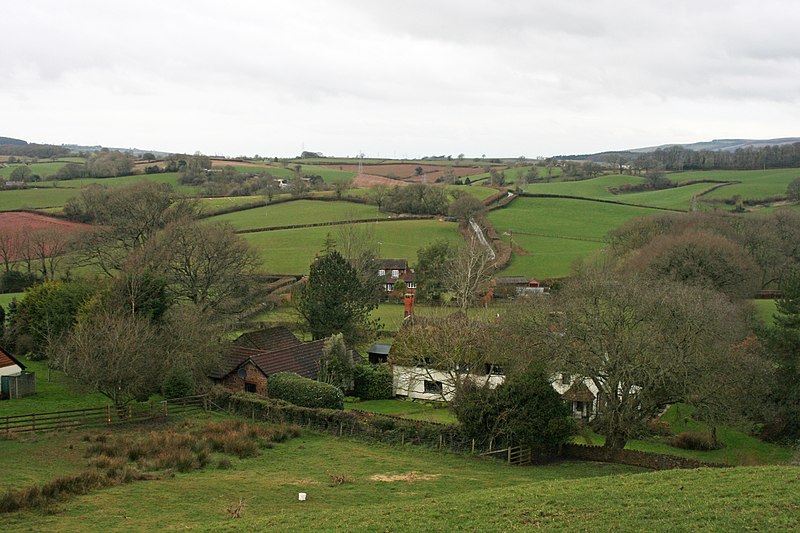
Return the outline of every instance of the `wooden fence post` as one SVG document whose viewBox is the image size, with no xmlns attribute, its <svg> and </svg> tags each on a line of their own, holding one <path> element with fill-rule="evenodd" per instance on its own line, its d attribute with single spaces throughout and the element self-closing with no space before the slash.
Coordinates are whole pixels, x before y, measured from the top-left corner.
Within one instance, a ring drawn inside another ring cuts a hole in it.
<svg viewBox="0 0 800 533">
<path fill-rule="evenodd" d="M 474 454 L 475 452 L 475 439 L 473 438 L 471 442 L 471 453 Z"/>
<path fill-rule="evenodd" d="M 439 433 L 439 449 L 441 452 L 442 444 L 442 435 L 443 434 Z"/>
<path fill-rule="evenodd" d="M 401 446 L 404 446 L 405 442 L 405 431 L 402 431 L 401 434 Z"/>
<path fill-rule="evenodd" d="M 512 448 L 509 444 L 508 451 L 508 463 L 511 464 L 512 458 Z"/>
</svg>

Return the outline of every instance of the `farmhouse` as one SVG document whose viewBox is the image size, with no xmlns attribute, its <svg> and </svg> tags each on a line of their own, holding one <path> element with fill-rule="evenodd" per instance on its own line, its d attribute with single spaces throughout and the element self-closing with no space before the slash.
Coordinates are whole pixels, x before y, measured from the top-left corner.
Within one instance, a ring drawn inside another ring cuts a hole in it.
<svg viewBox="0 0 800 533">
<path fill-rule="evenodd" d="M 377 272 L 385 292 L 392 292 L 397 281 L 402 280 L 406 286 L 406 292 L 413 293 L 415 289 L 414 270 L 409 268 L 407 259 L 387 259 L 377 259 Z"/>
<path fill-rule="evenodd" d="M 25 365 L 4 350 L 0 349 L 0 399 L 13 399 L 30 395 L 35 393 L 35 374 L 30 372 L 25 372 Z"/>
<path fill-rule="evenodd" d="M 212 380 L 232 390 L 250 392 L 266 395 L 269 376 L 279 372 L 292 372 L 311 379 L 316 378 L 319 370 L 319 362 L 323 352 L 324 339 L 306 343 L 299 340 L 288 328 L 281 326 L 245 333 L 235 340 L 234 345 L 224 356 L 219 368 L 209 375 Z"/>
</svg>

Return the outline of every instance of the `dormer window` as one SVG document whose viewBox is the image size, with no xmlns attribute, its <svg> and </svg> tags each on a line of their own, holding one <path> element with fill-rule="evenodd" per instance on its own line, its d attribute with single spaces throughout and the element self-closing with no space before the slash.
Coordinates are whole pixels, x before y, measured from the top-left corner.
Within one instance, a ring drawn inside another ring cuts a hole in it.
<svg viewBox="0 0 800 533">
<path fill-rule="evenodd" d="M 392 272 L 392 276 L 395 277 L 399 277 L 399 270 L 395 269 L 393 269 Z"/>
<path fill-rule="evenodd" d="M 378 275 L 380 276 L 384 276 L 386 275 L 386 271 L 383 269 L 379 269 L 378 271 Z"/>
</svg>

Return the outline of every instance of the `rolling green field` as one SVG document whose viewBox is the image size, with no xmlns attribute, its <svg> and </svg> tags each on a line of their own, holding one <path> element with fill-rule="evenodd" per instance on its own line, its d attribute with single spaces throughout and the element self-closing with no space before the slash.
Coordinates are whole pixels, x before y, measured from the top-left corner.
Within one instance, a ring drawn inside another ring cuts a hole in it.
<svg viewBox="0 0 800 533">
<path fill-rule="evenodd" d="M 110 187 L 125 185 L 146 180 L 169 184 L 179 193 L 190 195 L 199 194 L 200 187 L 180 185 L 177 181 L 178 173 L 167 173 L 151 175 L 137 175 L 114 178 L 87 178 L 72 180 L 48 181 L 37 183 L 35 188 L 16 190 L 0 190 L 0 211 L 4 211 L 22 208 L 52 208 L 63 207 L 67 200 L 79 194 L 79 188 L 91 184 L 98 184 Z"/>
<path fill-rule="evenodd" d="M 546 183 L 540 183 L 530 184 L 525 188 L 526 192 L 545 194 L 561 194 L 604 199 L 615 196 L 609 192 L 609 188 L 616 187 L 627 184 L 638 184 L 644 182 L 643 178 L 625 175 L 606 175 L 591 179 L 578 181 L 562 181 Z"/>
<path fill-rule="evenodd" d="M 260 232 L 245 234 L 241 236 L 256 247 L 264 261 L 264 268 L 270 273 L 307 273 L 315 255 L 323 248 L 326 237 L 329 233 L 335 240 L 338 226 L 332 226 Z M 431 220 L 411 220 L 374 223 L 375 240 L 380 242 L 380 256 L 386 258 L 406 258 L 412 264 L 416 264 L 416 252 L 419 248 L 439 239 L 445 239 L 452 242 L 460 242 L 461 238 L 454 223 Z"/>
<path fill-rule="evenodd" d="M 731 198 L 737 194 L 746 199 L 757 199 L 784 194 L 789 183 L 794 179 L 800 176 L 800 169 L 769 169 L 767 170 L 738 170 L 726 171 L 722 170 L 702 171 L 691 171 L 668 174 L 668 177 L 677 182 L 701 179 L 709 179 L 738 181 L 743 183 L 729 185 L 718 189 L 708 194 L 707 198 Z"/>
<path fill-rule="evenodd" d="M 457 423 L 457 419 L 451 410 L 446 406 L 438 405 L 434 405 L 429 402 L 416 402 L 404 400 L 392 399 L 385 400 L 376 400 L 357 402 L 345 402 L 345 409 L 353 409 L 370 412 L 393 415 L 414 420 L 419 420 L 439 423 L 452 424 Z"/>
<path fill-rule="evenodd" d="M 2 293 L 0 296 L 0 305 L 7 309 L 9 304 L 15 298 L 19 301 L 25 293 Z"/>
<path fill-rule="evenodd" d="M 251 229 L 299 224 L 306 224 L 377 218 L 390 218 L 385 214 L 378 214 L 375 206 L 350 202 L 339 202 L 304 200 L 265 206 L 212 217 L 206 220 L 214 222 L 226 222 L 238 229 Z M 336 231 L 333 227 L 329 231 Z"/>
<path fill-rule="evenodd" d="M 702 529 L 729 531 L 752 529 L 789 531 L 800 527 L 800 515 L 797 510 L 800 475 L 794 467 L 749 467 L 652 472 L 620 465 L 567 461 L 531 467 L 510 467 L 495 461 L 407 447 L 403 448 L 336 438 L 307 432 L 300 437 L 268 449 L 256 458 L 232 459 L 232 468 L 221 470 L 210 466 L 203 470 L 103 489 L 66 501 L 46 511 L 29 511 L 3 515 L 0 521 L 6 530 L 24 530 L 35 524 L 36 531 L 85 531 L 88 523 L 95 530 L 110 531 L 192 529 L 222 531 L 262 530 L 283 531 L 321 530 L 380 531 L 390 530 L 489 531 L 528 529 L 564 531 L 602 530 L 647 531 Z M 0 453 L 14 468 L 0 479 L 0 488 L 10 488 L 85 469 L 85 431 L 35 436 L 29 441 L 0 441 Z M 231 519 L 226 509 L 240 501 L 245 504 L 240 519 Z M 332 474 L 344 474 L 348 481 L 342 484 L 330 483 Z M 298 502 L 297 492 L 308 493 L 306 502 Z M 49 471 L 41 467 L 44 462 L 54 465 Z"/>
<path fill-rule="evenodd" d="M 36 163 L 28 165 L 33 174 L 39 175 L 41 178 L 45 178 L 54 174 L 67 163 L 63 162 L 47 162 L 45 163 Z M 4 168 L 0 168 L 0 176 L 7 178 L 11 175 L 14 170 L 18 165 L 11 165 Z"/>
<path fill-rule="evenodd" d="M 659 213 L 651 209 L 568 199 L 542 198 L 518 198 L 507 207 L 490 212 L 489 219 L 505 241 L 510 242 L 513 233 L 514 254 L 510 265 L 503 271 L 503 275 L 522 275 L 528 277 L 561 277 L 569 274 L 570 267 L 576 258 L 587 256 L 603 247 L 603 240 L 607 233 L 633 218 Z"/>
<path fill-rule="evenodd" d="M 63 207 L 67 200 L 77 194 L 76 189 L 56 188 L 45 186 L 40 188 L 16 190 L 0 190 L 0 211 L 5 211 L 23 208 L 38 208 Z"/>
</svg>

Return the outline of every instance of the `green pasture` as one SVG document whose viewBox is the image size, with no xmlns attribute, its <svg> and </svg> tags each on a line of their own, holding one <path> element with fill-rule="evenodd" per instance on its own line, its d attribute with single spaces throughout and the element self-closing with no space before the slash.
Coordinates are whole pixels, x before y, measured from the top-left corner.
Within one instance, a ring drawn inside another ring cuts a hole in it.
<svg viewBox="0 0 800 533">
<path fill-rule="evenodd" d="M 617 195 L 607 198 L 612 200 L 634 204 L 674 209 L 678 209 L 686 211 L 690 210 L 692 198 L 698 195 L 698 200 L 702 201 L 705 196 L 699 196 L 714 186 L 715 184 L 701 183 L 667 189 Z"/>
<path fill-rule="evenodd" d="M 238 229 L 251 229 L 300 224 L 307 224 L 376 218 L 390 218 L 385 214 L 378 214 L 375 206 L 350 202 L 340 202 L 305 200 L 296 201 L 258 207 L 246 210 L 212 217 L 206 220 L 214 222 L 226 222 Z M 335 232 L 335 227 L 331 227 L 328 231 Z"/>
<path fill-rule="evenodd" d="M 43 179 L 54 174 L 67 163 L 65 162 L 47 162 L 43 163 L 34 163 L 28 165 L 33 174 L 38 175 Z M 13 164 L 4 168 L 0 168 L 0 177 L 8 178 L 16 168 L 21 165 Z"/>
<path fill-rule="evenodd" d="M 9 531 L 30 529 L 33 523 L 37 531 L 85 531 L 88 523 L 95 530 L 109 531 L 197 529 L 211 531 L 271 530 L 276 531 L 385 531 L 457 530 L 488 531 L 540 529 L 558 531 L 606 530 L 653 531 L 701 529 L 721 531 L 759 530 L 790 531 L 800 527 L 796 506 L 800 492 L 796 468 L 784 466 L 686 470 L 655 472 L 621 465 L 568 461 L 525 467 L 510 467 L 498 461 L 438 452 L 413 446 L 397 447 L 328 436 L 306 431 L 300 437 L 264 450 L 257 458 L 231 459 L 232 468 L 222 470 L 209 465 L 206 469 L 94 491 L 65 501 L 51 509 L 2 515 L 3 527 Z M 86 469 L 84 436 L 94 431 L 43 434 L 26 439 L 0 441 L 0 453 L 12 467 L 0 482 L 6 488 L 22 488 L 32 481 L 43 483 L 53 477 Z M 240 518 L 232 519 L 226 510 L 240 502 L 244 504 Z M 332 475 L 344 475 L 346 483 L 332 483 Z M 305 502 L 298 501 L 298 491 L 308 494 Z"/>
<path fill-rule="evenodd" d="M 404 318 L 404 305 L 400 303 L 383 302 L 371 314 L 371 318 L 380 320 L 383 325 L 383 331 L 390 332 L 395 332 L 399 330 Z M 414 312 L 416 316 L 425 317 L 444 317 L 460 311 L 457 307 L 449 306 L 416 304 L 414 308 Z M 469 310 L 469 315 L 470 319 L 490 320 L 494 319 L 498 313 L 503 313 L 505 309 L 504 303 L 496 303 L 486 307 L 479 307 Z"/>
<path fill-rule="evenodd" d="M 142 181 L 152 181 L 158 183 L 171 185 L 176 192 L 191 195 L 198 194 L 201 188 L 196 186 L 181 185 L 178 181 L 179 173 L 161 173 L 159 174 L 140 174 L 111 178 L 85 178 L 47 182 L 54 187 L 77 189 L 90 184 L 97 184 L 110 187 L 126 185 Z"/>
<path fill-rule="evenodd" d="M 309 266 L 315 256 L 323 247 L 328 233 L 335 240 L 339 226 L 331 226 L 271 231 L 245 234 L 241 235 L 260 252 L 266 271 L 274 273 L 305 273 L 309 271 Z M 408 220 L 377 223 L 373 223 L 375 239 L 379 244 L 380 257 L 405 258 L 412 264 L 416 264 L 416 253 L 419 248 L 439 239 L 445 239 L 455 243 L 461 243 L 461 238 L 454 223 L 431 220 Z"/>
<path fill-rule="evenodd" d="M 550 198 L 517 198 L 507 207 L 489 212 L 489 219 L 504 241 L 509 242 L 513 239 L 514 253 L 508 267 L 503 271 L 503 275 L 518 275 L 543 278 L 567 276 L 575 260 L 580 257 L 587 257 L 603 247 L 603 240 L 608 232 L 620 226 L 631 219 L 659 213 L 651 209 L 570 199 Z"/>
<path fill-rule="evenodd" d="M 45 185 L 44 186 L 30 189 L 18 189 L 0 190 L 0 211 L 6 211 L 24 208 L 31 208 L 35 209 L 39 208 L 62 207 L 68 199 L 76 195 L 77 191 L 75 189 L 55 188 Z"/>
<path fill-rule="evenodd" d="M 541 194 L 556 194 L 578 196 L 605 199 L 615 196 L 608 189 L 628 184 L 632 185 L 642 183 L 644 179 L 638 177 L 618 174 L 616 175 L 606 175 L 591 179 L 576 181 L 561 181 L 545 183 L 536 183 L 530 184 L 525 188 L 525 192 Z"/>
<path fill-rule="evenodd" d="M 234 197 L 202 198 L 198 198 L 197 200 L 203 213 L 213 213 L 228 208 L 236 206 L 254 204 L 259 202 L 263 203 L 267 202 L 263 196 L 236 196 Z"/>
<path fill-rule="evenodd" d="M 708 194 L 705 198 L 731 198 L 736 195 L 740 195 L 744 199 L 759 199 L 784 194 L 789 183 L 796 178 L 800 177 L 800 169 L 796 169 L 736 170 L 691 171 L 667 174 L 674 182 L 683 182 L 691 180 L 710 179 L 732 181 L 740 181 L 741 183 L 729 185 L 720 188 Z"/>
<path fill-rule="evenodd" d="M 608 232 L 620 226 L 632 218 L 648 216 L 659 212 L 645 208 L 570 199 L 552 198 L 522 198 L 516 199 L 506 207 L 490 211 L 489 219 L 499 233 L 513 231 L 515 242 L 518 234 L 533 233 L 556 237 L 565 237 L 595 240 L 602 240 Z"/>
</svg>

